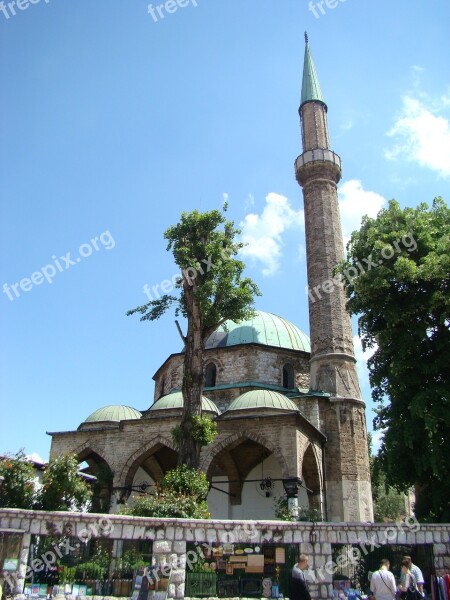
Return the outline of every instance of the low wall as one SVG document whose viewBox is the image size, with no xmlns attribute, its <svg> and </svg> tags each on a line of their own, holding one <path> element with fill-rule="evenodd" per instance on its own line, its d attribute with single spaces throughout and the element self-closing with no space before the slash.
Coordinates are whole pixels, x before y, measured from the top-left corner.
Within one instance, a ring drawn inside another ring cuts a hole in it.
<svg viewBox="0 0 450 600">
<path fill-rule="evenodd" d="M 398 524 L 358 523 L 311 523 L 272 521 L 251 521 L 159 519 L 111 515 L 103 515 L 57 512 L 30 511 L 15 509 L 0 509 L 0 532 L 22 533 L 22 546 L 16 592 L 22 591 L 27 568 L 31 534 L 78 537 L 81 542 L 91 537 L 105 537 L 115 540 L 153 540 L 153 563 L 173 565 L 168 597 L 184 598 L 186 555 L 186 542 L 209 543 L 288 544 L 297 544 L 299 552 L 308 553 L 310 566 L 314 574 L 315 583 L 309 585 L 312 598 L 325 600 L 332 597 L 332 544 L 357 544 L 364 555 L 379 546 L 399 544 L 416 545 L 428 544 L 433 546 L 434 566 L 437 575 L 443 575 L 444 566 L 450 566 L 450 524 L 421 524 L 412 517 Z"/>
</svg>

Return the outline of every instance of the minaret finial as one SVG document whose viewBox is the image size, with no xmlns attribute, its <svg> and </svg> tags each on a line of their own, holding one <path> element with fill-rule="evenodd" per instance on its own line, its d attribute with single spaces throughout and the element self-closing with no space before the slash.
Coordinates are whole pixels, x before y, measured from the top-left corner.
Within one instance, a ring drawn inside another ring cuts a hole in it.
<svg viewBox="0 0 450 600">
<path fill-rule="evenodd" d="M 305 30 L 305 42 L 307 45 L 309 41 L 308 34 Z"/>
</svg>

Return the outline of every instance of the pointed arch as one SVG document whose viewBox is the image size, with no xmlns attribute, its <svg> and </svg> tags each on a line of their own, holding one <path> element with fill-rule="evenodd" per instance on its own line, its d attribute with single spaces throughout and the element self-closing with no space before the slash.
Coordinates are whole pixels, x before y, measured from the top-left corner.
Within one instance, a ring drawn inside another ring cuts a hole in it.
<svg viewBox="0 0 450 600">
<path fill-rule="evenodd" d="M 238 446 L 246 440 L 250 440 L 264 447 L 275 456 L 280 466 L 283 478 L 289 476 L 289 467 L 283 455 L 278 447 L 265 437 L 250 431 L 238 430 L 213 447 L 212 452 L 208 453 L 201 462 L 200 467 L 207 475 L 210 479 L 214 465 L 214 461 L 224 449 L 230 450 Z"/>
<path fill-rule="evenodd" d="M 322 511 L 323 483 L 323 475 L 320 466 L 321 462 L 316 448 L 311 442 L 306 448 L 302 460 L 302 477 L 303 483 L 308 489 L 307 493 L 310 507 Z"/>
<path fill-rule="evenodd" d="M 141 465 L 147 471 L 154 481 L 158 482 L 169 468 L 174 468 L 177 463 L 178 453 L 172 441 L 165 437 L 161 436 L 157 436 L 128 457 L 128 458 L 117 477 L 116 486 L 124 486 L 131 485 L 138 469 Z"/>
</svg>

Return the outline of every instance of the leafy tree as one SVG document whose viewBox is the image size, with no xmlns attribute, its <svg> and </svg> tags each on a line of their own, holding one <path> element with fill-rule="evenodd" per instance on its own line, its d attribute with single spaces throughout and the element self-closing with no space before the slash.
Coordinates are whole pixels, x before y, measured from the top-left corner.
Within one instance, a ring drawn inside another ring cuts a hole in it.
<svg viewBox="0 0 450 600">
<path fill-rule="evenodd" d="M 416 517 L 445 521 L 450 519 L 450 464 L 448 460 L 450 440 L 450 210 L 441 198 L 436 198 L 431 208 L 424 203 L 415 208 L 401 209 L 397 201 L 391 201 L 388 208 L 380 211 L 376 219 L 364 217 L 360 231 L 353 232 L 348 248 L 348 258 L 335 270 L 343 281 L 348 297 L 347 307 L 350 313 L 359 316 L 358 323 L 363 349 L 372 348 L 376 351 L 368 362 L 373 398 L 379 405 L 374 423 L 375 428 L 385 432 L 379 456 L 387 484 L 404 491 L 417 483 L 421 491 L 416 502 Z"/>
<path fill-rule="evenodd" d="M 33 509 L 35 498 L 35 489 L 34 484 L 35 478 L 33 464 L 27 460 L 24 450 L 20 450 L 15 456 L 7 456 L 0 460 L 0 474 L 4 479 L 3 483 L 0 490 L 0 507 L 12 508 Z"/>
<path fill-rule="evenodd" d="M 180 314 L 187 319 L 187 331 L 185 335 L 176 321 L 184 346 L 184 366 L 182 387 L 183 399 L 183 409 L 179 439 L 179 464 L 185 464 L 194 468 L 198 468 L 201 445 L 195 435 L 194 429 L 199 429 L 194 417 L 202 417 L 201 398 L 204 382 L 204 350 L 206 339 L 227 320 L 239 321 L 251 317 L 254 297 L 260 293 L 252 279 L 242 277 L 245 263 L 235 258 L 243 244 L 235 240 L 240 232 L 225 216 L 226 204 L 222 212 L 217 210 L 201 213 L 196 210 L 189 213 L 183 212 L 180 222 L 165 231 L 164 236 L 168 241 L 167 250 L 172 251 L 175 261 L 181 272 L 177 287 L 180 293 L 176 296 L 166 294 L 158 299 L 129 311 L 128 315 L 140 312 L 142 320 L 152 321 L 160 318 L 173 305 L 176 317 Z"/>
<path fill-rule="evenodd" d="M 67 455 L 58 457 L 50 462 L 44 474 L 41 488 L 38 493 L 37 505 L 39 509 L 50 511 L 84 511 L 88 510 L 91 501 L 92 493 L 87 483 L 79 474 L 78 461 L 75 455 Z"/>
</svg>

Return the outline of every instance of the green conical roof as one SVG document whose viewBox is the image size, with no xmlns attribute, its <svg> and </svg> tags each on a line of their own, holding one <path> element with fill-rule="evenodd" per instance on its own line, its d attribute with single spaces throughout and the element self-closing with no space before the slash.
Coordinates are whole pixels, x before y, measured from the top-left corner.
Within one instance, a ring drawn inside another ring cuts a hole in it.
<svg viewBox="0 0 450 600">
<path fill-rule="evenodd" d="M 326 106 L 322 93 L 309 46 L 307 34 L 305 32 L 305 51 L 303 75 L 302 86 L 300 109 L 306 102 L 316 101 L 321 102 Z"/>
</svg>

